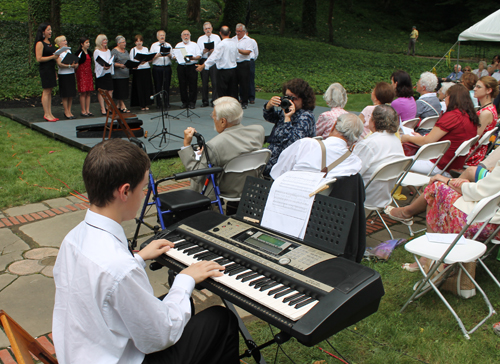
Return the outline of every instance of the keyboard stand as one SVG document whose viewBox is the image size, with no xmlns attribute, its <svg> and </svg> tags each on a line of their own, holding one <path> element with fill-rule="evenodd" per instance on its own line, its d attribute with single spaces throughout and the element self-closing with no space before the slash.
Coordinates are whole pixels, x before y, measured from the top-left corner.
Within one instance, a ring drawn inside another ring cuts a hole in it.
<svg viewBox="0 0 500 364">
<path fill-rule="evenodd" d="M 234 305 L 230 302 L 222 298 L 223 303 L 228 309 L 234 313 L 237 318 L 238 322 L 239 328 L 240 333 L 243 338 L 248 349 L 244 353 L 240 355 L 240 359 L 247 357 L 252 357 L 259 364 L 267 364 L 265 360 L 261 354 L 261 350 L 267 347 L 276 343 L 280 345 L 291 339 L 291 335 L 287 334 L 283 332 L 278 333 L 273 339 L 265 343 L 258 346 L 253 340 L 251 335 L 245 325 L 238 313 Z"/>
</svg>

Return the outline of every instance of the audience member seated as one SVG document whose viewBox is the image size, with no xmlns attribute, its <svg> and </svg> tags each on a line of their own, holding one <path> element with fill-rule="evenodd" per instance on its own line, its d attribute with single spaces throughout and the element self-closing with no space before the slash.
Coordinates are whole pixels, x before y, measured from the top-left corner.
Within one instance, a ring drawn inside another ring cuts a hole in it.
<svg viewBox="0 0 500 364">
<path fill-rule="evenodd" d="M 399 128 L 399 120 L 396 112 L 390 105 L 380 105 L 375 107 L 369 122 L 372 133 L 354 146 L 353 154 L 357 155 L 362 160 L 362 165 L 360 173 L 366 186 L 375 171 L 380 165 L 400 159 L 405 157 L 400 139 L 395 134 Z M 376 181 L 372 182 L 366 191 L 365 201 L 368 206 L 384 206 L 390 203 L 391 199 L 391 192 L 394 187 L 396 179 L 389 181 Z"/>
<path fill-rule="evenodd" d="M 469 66 L 465 66 L 463 70 L 463 73 L 468 72 L 472 72 L 472 68 Z"/>
<path fill-rule="evenodd" d="M 413 88 L 411 79 L 410 75 L 406 71 L 398 70 L 391 75 L 391 82 L 394 89 L 396 98 L 391 104 L 398 114 L 402 122 L 416 117 L 416 103 L 413 97 Z"/>
<path fill-rule="evenodd" d="M 454 71 L 449 74 L 446 78 L 442 78 L 442 81 L 451 82 L 456 82 L 460 81 L 461 77 L 462 77 L 463 73 L 461 70 L 461 65 L 457 64 L 455 64 L 454 67 Z"/>
<path fill-rule="evenodd" d="M 498 117 L 496 107 L 492 104 L 492 100 L 499 94 L 498 83 L 492 76 L 484 76 L 476 84 L 474 88 L 474 95 L 478 100 L 481 107 L 477 112 L 480 124 L 477 130 L 477 135 L 483 136 L 484 133 L 490 131 L 496 126 Z M 469 166 L 476 166 L 484 159 L 489 145 L 483 145 L 469 158 L 466 164 Z M 471 148 L 471 153 L 477 145 L 477 143 Z"/>
<path fill-rule="evenodd" d="M 245 126 L 241 124 L 243 117 L 243 110 L 239 102 L 234 98 L 226 96 L 218 99 L 214 101 L 214 109 L 211 116 L 214 122 L 215 128 L 219 134 L 205 144 L 206 146 L 212 166 L 218 166 L 222 167 L 230 161 L 242 154 L 254 151 L 261 149 L 263 144 L 265 135 L 264 128 L 259 125 L 251 125 Z M 187 171 L 204 168 L 208 168 L 205 152 L 195 152 L 191 145 L 193 136 L 196 131 L 194 127 L 188 127 L 184 132 L 184 145 L 178 153 Z M 222 176 L 219 181 L 220 190 L 229 197 L 240 197 L 246 177 L 248 175 L 258 176 L 256 172 L 253 171 L 248 174 L 240 175 L 238 174 L 232 174 L 230 179 Z M 205 179 L 204 175 L 191 180 L 191 188 L 201 192 Z M 207 191 L 213 191 L 213 187 L 209 185 Z M 212 192 L 209 196 L 214 196 Z"/>
<path fill-rule="evenodd" d="M 447 90 L 452 86 L 456 84 L 455 83 L 449 82 L 443 82 L 442 84 L 441 82 L 441 87 L 438 92 L 437 94 L 440 101 L 441 107 L 441 112 L 443 115 L 446 111 L 446 104 L 444 100 L 445 99 Z"/>
<path fill-rule="evenodd" d="M 266 121 L 275 124 L 268 139 L 269 143 L 269 148 L 272 153 L 269 161 L 264 170 L 264 175 L 268 176 L 272 168 L 276 163 L 282 151 L 298 140 L 307 137 L 312 137 L 316 136 L 315 120 L 313 112 L 316 99 L 313 90 L 307 82 L 302 79 L 297 78 L 289 81 L 284 84 L 282 90 L 284 95 L 288 97 L 290 101 L 288 107 L 281 108 L 282 101 L 282 97 L 278 96 L 273 96 L 264 106 L 263 116 Z"/>
<path fill-rule="evenodd" d="M 472 101 L 475 108 L 479 106 L 477 98 L 474 95 L 474 88 L 478 80 L 478 77 L 473 73 L 469 72 L 465 72 L 462 77 L 462 83 L 469 91 L 470 96 Z"/>
<path fill-rule="evenodd" d="M 428 232 L 443 233 L 459 233 L 465 224 L 467 216 L 481 199 L 491 196 L 500 190 L 500 161 L 492 172 L 476 183 L 461 178 L 452 179 L 439 175 L 434 176 L 422 195 L 409 205 L 401 208 L 386 208 L 386 213 L 392 218 L 399 221 L 410 221 L 414 216 L 427 210 L 426 219 Z M 484 241 L 498 226 L 500 222 L 500 212 L 499 210 L 481 233 L 478 240 Z M 477 223 L 470 226 L 465 234 L 465 238 L 472 238 L 481 227 L 483 223 Z M 418 271 L 417 262 L 411 264 L 407 263 L 403 265 L 403 270 Z M 495 238 L 500 240 L 500 232 Z M 421 263 L 426 263 L 421 257 Z"/>
<path fill-rule="evenodd" d="M 371 131 L 369 125 L 370 119 L 372 115 L 373 110 L 379 105 L 390 104 L 394 98 L 394 91 L 393 87 L 389 84 L 385 82 L 380 82 L 376 84 L 376 85 L 371 94 L 371 98 L 373 105 L 366 106 L 363 110 L 359 115 L 360 118 L 364 124 L 364 130 L 360 138 L 361 139 L 366 137 Z"/>
<path fill-rule="evenodd" d="M 495 73 L 496 68 L 497 67 L 493 65 L 489 65 L 487 68 L 487 71 L 489 75 L 493 75 L 494 71 Z"/>
<path fill-rule="evenodd" d="M 474 73 L 478 78 L 478 79 L 484 76 L 488 76 L 489 74 L 487 70 L 487 65 L 486 61 L 480 61 L 478 67 L 478 69 L 475 69 L 471 72 Z"/>
<path fill-rule="evenodd" d="M 342 85 L 338 83 L 332 83 L 328 88 L 326 92 L 324 93 L 323 98 L 331 109 L 330 111 L 325 112 L 320 115 L 316 124 L 316 135 L 325 138 L 329 135 L 335 122 L 340 115 L 348 113 L 344 109 L 348 99 L 346 91 Z"/>
<path fill-rule="evenodd" d="M 414 135 L 404 135 L 400 138 L 402 142 L 410 142 L 420 146 L 430 143 L 445 140 L 450 140 L 451 144 L 446 152 L 432 172 L 432 175 L 448 173 L 442 170 L 454 156 L 456 149 L 465 141 L 472 138 L 477 135 L 477 128 L 479 124 L 479 119 L 475 111 L 467 89 L 462 85 L 454 85 L 447 90 L 445 101 L 447 105 L 447 111 L 438 121 L 428 135 L 422 136 L 415 133 Z M 423 161 L 418 159 L 412 167 L 412 171 L 424 174 L 428 174 L 434 166 L 436 160 Z M 456 158 L 449 168 L 452 169 L 458 169 L 462 168 L 466 156 Z"/>
<path fill-rule="evenodd" d="M 438 79 L 433 73 L 429 72 L 425 72 L 421 74 L 421 75 L 416 87 L 417 92 L 420 94 L 420 98 L 416 102 L 417 109 L 416 113 L 416 117 L 423 119 L 429 117 L 441 116 L 441 105 L 439 100 L 435 91 L 438 83 Z"/>
<path fill-rule="evenodd" d="M 282 152 L 277 162 L 272 169 L 270 175 L 274 179 L 289 171 L 310 171 L 317 172 L 321 171 L 322 154 L 320 143 L 323 142 L 326 149 L 326 166 L 328 166 L 340 158 L 349 151 L 350 146 L 357 141 L 363 130 L 363 124 L 357 115 L 350 113 L 339 115 L 335 122 L 329 136 L 326 140 L 320 141 L 310 138 L 304 138 L 297 141 Z M 332 178 L 342 176 L 349 176 L 357 174 L 362 167 L 362 163 L 358 156 L 354 154 L 350 154 L 347 158 L 329 172 L 326 178 Z"/>
</svg>

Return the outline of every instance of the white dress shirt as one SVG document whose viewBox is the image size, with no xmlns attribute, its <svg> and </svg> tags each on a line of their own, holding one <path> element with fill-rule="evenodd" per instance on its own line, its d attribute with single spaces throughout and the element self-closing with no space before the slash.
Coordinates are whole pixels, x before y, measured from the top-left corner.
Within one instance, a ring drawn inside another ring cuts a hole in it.
<svg viewBox="0 0 500 364">
<path fill-rule="evenodd" d="M 113 74 L 114 72 L 114 62 L 110 62 L 110 61 L 112 57 L 111 52 L 109 49 L 105 52 L 96 49 L 93 53 L 94 60 L 95 62 L 95 66 L 94 70 L 95 72 L 96 78 L 100 78 L 106 74 Z M 99 55 L 104 61 L 108 62 L 106 63 L 111 63 L 111 67 L 109 69 L 105 70 L 103 66 L 96 62 L 96 61 Z"/>
<path fill-rule="evenodd" d="M 250 50 L 250 52 L 253 48 L 253 44 L 251 40 L 252 39 L 245 35 L 240 39 L 239 40 L 237 36 L 235 36 L 231 39 L 237 43 L 237 48 L 243 50 Z M 238 52 L 237 57 L 237 63 L 250 60 L 250 54 L 246 55 L 244 55 Z"/>
<path fill-rule="evenodd" d="M 371 134 L 356 144 L 353 151 L 362 161 L 362 166 L 360 173 L 363 179 L 365 186 L 375 171 L 381 164 L 391 162 L 405 157 L 400 139 L 394 134 L 383 131 Z M 387 205 L 391 202 L 391 192 L 396 182 L 396 179 L 388 181 L 375 181 L 371 183 L 366 192 L 365 205 L 372 206 L 383 207 Z"/>
<path fill-rule="evenodd" d="M 259 54 L 258 45 L 254 38 L 249 38 L 251 42 L 252 46 L 251 54 L 250 55 L 250 59 L 256 60 L 258 57 Z"/>
<path fill-rule="evenodd" d="M 136 53 L 137 54 L 147 54 L 149 53 L 148 48 L 143 46 L 141 50 L 138 50 L 137 47 L 132 48 L 130 52 L 130 60 L 135 60 Z M 144 64 L 138 66 L 137 69 L 149 69 L 150 67 L 149 62 L 145 62 Z"/>
<path fill-rule="evenodd" d="M 212 54 L 210 55 L 205 63 L 205 69 L 208 69 L 215 64 L 218 69 L 229 69 L 236 68 L 236 60 L 238 52 L 237 48 L 237 44 L 232 39 L 226 38 L 221 41 L 215 48 Z"/>
<path fill-rule="evenodd" d="M 175 48 L 185 48 L 186 50 L 187 55 L 190 55 L 194 57 L 200 57 L 202 53 L 200 49 L 197 44 L 197 43 L 191 41 L 187 43 L 187 44 L 183 42 L 179 42 L 176 46 Z M 198 60 L 192 60 L 189 62 L 187 62 L 183 65 L 193 65 L 198 63 Z"/>
<path fill-rule="evenodd" d="M 163 302 L 155 297 L 144 268 L 145 264 L 139 255 L 132 256 L 128 249 L 127 240 L 122 226 L 113 220 L 88 210 L 85 219 L 66 236 L 61 246 L 54 269 L 54 276 L 56 291 L 53 319 L 53 337 L 58 361 L 62 364 L 104 364 L 121 363 L 141 364 L 146 354 L 159 351 L 176 343 L 181 336 L 184 328 L 191 316 L 191 311 L 189 298 L 194 287 L 194 278 L 179 274 Z"/>
<path fill-rule="evenodd" d="M 277 179 L 281 175 L 291 170 L 298 171 L 312 171 L 317 172 L 321 170 L 321 162 L 322 158 L 321 147 L 317 140 L 310 138 L 304 138 L 295 142 L 287 148 L 281 153 L 277 162 L 273 167 L 270 174 L 273 179 Z M 350 176 L 359 172 L 362 166 L 361 160 L 353 153 L 341 163 L 329 172 L 326 178 L 331 179 L 335 177 L 346 176 Z M 330 136 L 325 140 L 323 140 L 326 150 L 326 166 L 334 162 L 348 151 L 348 147 L 345 141 L 339 138 Z"/>
<path fill-rule="evenodd" d="M 156 66 L 166 66 L 171 65 L 171 61 L 170 57 L 166 56 L 160 56 L 155 60 L 153 61 L 153 65 Z M 153 53 L 160 53 L 160 42 L 156 42 L 151 45 L 150 52 Z M 165 42 L 161 45 L 164 47 L 173 49 L 172 48 L 172 47 L 169 43 Z"/>
<path fill-rule="evenodd" d="M 64 75 L 65 74 L 71 74 L 75 73 L 75 69 L 71 67 L 68 67 L 69 65 L 63 63 L 61 66 L 58 66 L 58 74 Z M 72 51 L 68 50 L 60 54 L 60 56 L 59 56 L 61 60 L 64 60 L 65 56 Z"/>
<path fill-rule="evenodd" d="M 205 48 L 205 43 L 215 42 L 214 43 L 214 49 L 221 41 L 220 37 L 219 36 L 215 34 L 211 34 L 210 39 L 207 35 L 203 35 L 198 38 L 197 43 L 198 46 L 202 53 L 202 58 L 208 58 L 209 52 L 205 53 L 202 52 Z"/>
</svg>

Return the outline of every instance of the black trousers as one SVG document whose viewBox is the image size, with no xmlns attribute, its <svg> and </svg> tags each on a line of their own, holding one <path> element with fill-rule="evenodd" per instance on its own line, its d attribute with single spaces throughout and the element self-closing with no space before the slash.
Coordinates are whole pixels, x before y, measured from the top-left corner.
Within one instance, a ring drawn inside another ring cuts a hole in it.
<svg viewBox="0 0 500 364">
<path fill-rule="evenodd" d="M 217 93 L 217 74 L 216 76 L 217 69 L 214 65 L 208 70 L 203 70 L 200 74 L 202 82 L 202 102 L 205 104 L 209 102 L 209 78 L 212 86 L 212 102 L 218 98 Z"/>
<path fill-rule="evenodd" d="M 236 318 L 232 312 L 221 306 L 213 306 L 192 317 L 186 326 L 180 339 L 176 344 L 164 350 L 154 353 L 146 355 L 143 364 L 220 364 L 235 364 L 239 363 L 239 342 L 238 323 Z"/>
<path fill-rule="evenodd" d="M 171 82 L 172 70 L 170 65 L 166 66 L 157 66 L 153 65 L 153 77 L 155 89 L 155 93 L 161 92 L 163 84 L 166 92 L 165 96 L 165 107 L 168 107 L 169 103 L 170 86 Z M 156 102 L 157 106 L 161 106 L 161 98 L 159 94 L 156 98 Z"/>
<path fill-rule="evenodd" d="M 237 81 L 239 88 L 240 102 L 243 104 L 248 104 L 249 95 L 249 88 L 250 66 L 250 61 L 244 61 L 237 64 Z"/>
<path fill-rule="evenodd" d="M 255 99 L 255 60 L 253 59 L 250 60 L 249 77 L 249 101 L 254 101 Z"/>
<path fill-rule="evenodd" d="M 238 92 L 236 74 L 236 67 L 231 69 L 217 69 L 217 96 L 220 97 L 225 96 L 229 96 L 238 99 Z"/>
<path fill-rule="evenodd" d="M 197 97 L 197 85 L 198 75 L 196 69 L 196 65 L 178 65 L 177 72 L 181 97 L 182 104 L 195 104 Z"/>
</svg>

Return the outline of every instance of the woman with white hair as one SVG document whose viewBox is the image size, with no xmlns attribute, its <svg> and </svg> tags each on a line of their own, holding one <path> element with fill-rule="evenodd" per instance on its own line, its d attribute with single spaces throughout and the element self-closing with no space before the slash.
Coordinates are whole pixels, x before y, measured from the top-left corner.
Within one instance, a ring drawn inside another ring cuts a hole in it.
<svg viewBox="0 0 500 364">
<path fill-rule="evenodd" d="M 96 46 L 93 56 L 95 63 L 96 89 L 102 89 L 108 92 L 109 96 L 112 97 L 113 93 L 113 80 L 111 75 L 114 73 L 114 69 L 111 52 L 108 48 L 108 40 L 105 34 L 99 34 L 96 38 L 95 42 Z M 104 100 L 98 92 L 98 99 L 100 106 L 102 115 L 106 115 L 106 109 L 105 105 Z M 98 61 L 98 57 L 104 61 L 111 66 L 102 66 Z"/>
<path fill-rule="evenodd" d="M 477 77 L 480 78 L 484 76 L 489 76 L 489 74 L 487 70 L 487 65 L 486 61 L 480 61 L 478 67 L 478 69 L 473 70 L 472 73 L 476 74 Z"/>
<path fill-rule="evenodd" d="M 328 88 L 324 94 L 323 98 L 331 109 L 330 111 L 325 112 L 320 115 L 316 124 L 316 135 L 324 138 L 328 137 L 331 131 L 333 126 L 340 115 L 348 113 L 344 109 L 348 99 L 346 91 L 342 85 L 338 83 L 332 83 Z"/>
<path fill-rule="evenodd" d="M 429 72 L 425 72 L 421 74 L 421 75 L 416 87 L 417 92 L 420 94 L 420 98 L 416 102 L 417 109 L 416 116 L 422 119 L 429 117 L 440 116 L 441 114 L 441 105 L 439 100 L 435 91 L 438 83 L 438 79 L 433 73 Z"/>
<path fill-rule="evenodd" d="M 447 108 L 446 102 L 444 100 L 446 97 L 447 90 L 452 86 L 456 84 L 455 83 L 449 82 L 443 82 L 442 84 L 441 82 L 441 87 L 438 91 L 437 94 L 439 101 L 440 99 L 441 109 L 443 114 L 446 112 Z"/>
<path fill-rule="evenodd" d="M 58 65 L 58 73 L 59 91 L 64 110 L 64 115 L 66 119 L 76 119 L 71 110 L 73 98 L 76 96 L 76 87 L 75 70 L 78 66 L 78 63 L 74 62 L 70 64 L 62 63 L 67 54 L 72 52 L 69 50 L 65 50 L 56 61 Z M 60 48 L 69 46 L 68 45 L 65 35 L 60 35 L 55 40 L 56 45 Z"/>
<path fill-rule="evenodd" d="M 114 92 L 113 95 L 117 102 L 117 106 L 120 111 L 124 113 L 131 113 L 126 107 L 124 101 L 129 98 L 129 69 L 124 65 L 129 59 L 129 53 L 126 49 L 126 38 L 119 34 L 115 39 L 117 46 L 111 51 L 111 55 L 114 56 L 114 63 L 115 71 L 112 76 L 113 80 L 113 88 Z"/>
</svg>

